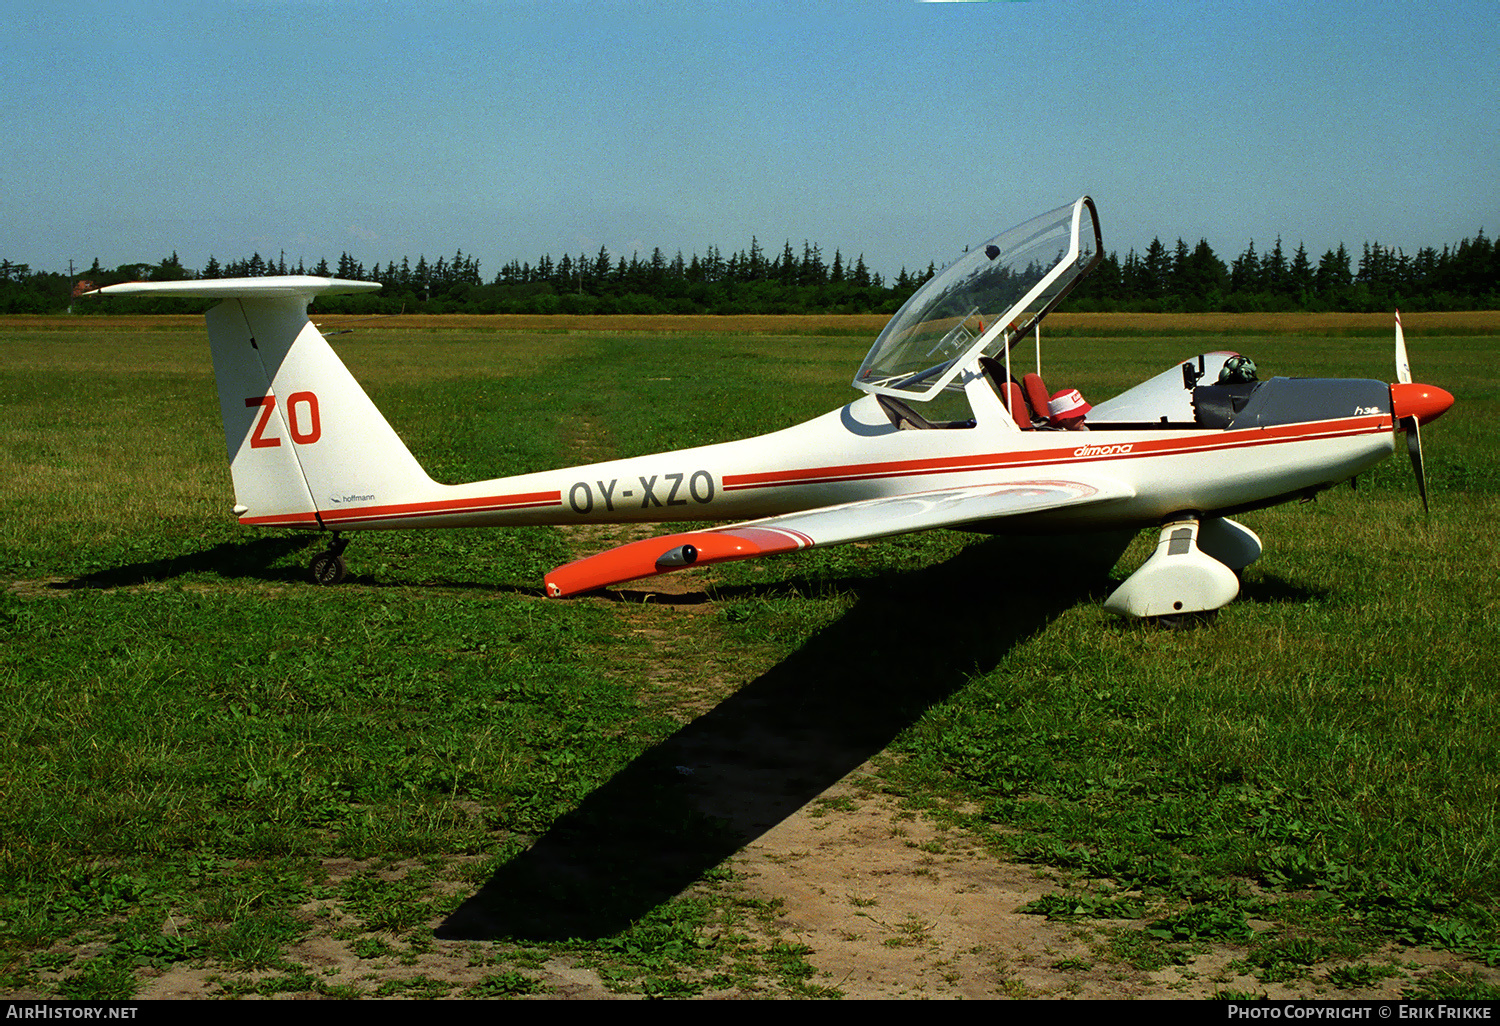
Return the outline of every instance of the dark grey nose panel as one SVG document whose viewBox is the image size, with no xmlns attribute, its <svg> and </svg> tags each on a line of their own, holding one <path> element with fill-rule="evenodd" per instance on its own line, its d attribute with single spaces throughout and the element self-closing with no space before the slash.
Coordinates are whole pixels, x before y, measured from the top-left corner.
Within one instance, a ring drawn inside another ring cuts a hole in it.
<svg viewBox="0 0 1500 1026">
<path fill-rule="evenodd" d="M 1390 386 L 1382 381 L 1358 379 L 1277 378 L 1261 383 L 1228 426 L 1234 429 L 1242 429 L 1391 413 Z"/>
</svg>

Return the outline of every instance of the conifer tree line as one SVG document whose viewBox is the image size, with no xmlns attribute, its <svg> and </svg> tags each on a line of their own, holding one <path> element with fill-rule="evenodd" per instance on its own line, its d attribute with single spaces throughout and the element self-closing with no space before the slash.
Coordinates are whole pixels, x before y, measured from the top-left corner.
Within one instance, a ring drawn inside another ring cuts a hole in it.
<svg viewBox="0 0 1500 1026">
<path fill-rule="evenodd" d="M 424 256 L 367 267 L 347 251 L 332 266 L 326 258 L 312 266 L 259 256 L 222 263 L 214 257 L 199 271 L 185 267 L 175 253 L 159 262 L 103 268 L 98 261 L 79 275 L 32 271 L 29 265 L 0 260 L 0 312 L 61 312 L 79 291 L 119 282 L 304 274 L 381 282 L 379 294 L 325 298 L 319 309 L 367 313 L 704 314 L 892 313 L 937 270 L 933 265 L 912 274 L 905 267 L 890 283 L 868 269 L 862 254 L 851 262 L 838 249 L 828 261 L 820 245 L 804 242 L 799 253 L 788 239 L 779 254 L 769 257 L 753 236 L 749 248 L 725 256 L 715 245 L 686 259 L 682 253 L 616 256 L 603 247 L 595 254 L 540 256 L 534 263 L 512 260 L 487 279 L 478 260 L 460 250 L 431 262 Z M 1350 311 L 1500 309 L 1500 249 L 1480 230 L 1474 238 L 1437 250 L 1422 247 L 1414 256 L 1378 242 L 1364 243 L 1357 262 L 1342 243 L 1314 261 L 1302 245 L 1289 255 L 1279 237 L 1263 256 L 1253 241 L 1228 265 L 1202 239 L 1191 250 L 1181 238 L 1170 249 L 1157 237 L 1143 254 L 1110 252 L 1064 305 L 1070 310 L 1156 312 Z M 131 311 L 164 312 L 188 309 L 187 301 L 136 299 L 73 305 L 75 312 Z"/>
<path fill-rule="evenodd" d="M 1342 243 L 1314 262 L 1302 244 L 1289 256 L 1279 236 L 1268 254 L 1258 254 L 1253 239 L 1236 260 L 1226 265 L 1203 239 L 1191 251 L 1180 237 L 1171 251 L 1156 237 L 1142 256 L 1131 250 L 1122 262 L 1114 252 L 1106 256 L 1070 299 L 1069 309 L 1150 312 L 1386 311 L 1396 307 L 1414 310 L 1500 309 L 1500 250 L 1480 230 L 1475 237 L 1438 251 L 1426 246 L 1413 255 L 1378 242 L 1365 243 L 1357 263 Z"/>
</svg>

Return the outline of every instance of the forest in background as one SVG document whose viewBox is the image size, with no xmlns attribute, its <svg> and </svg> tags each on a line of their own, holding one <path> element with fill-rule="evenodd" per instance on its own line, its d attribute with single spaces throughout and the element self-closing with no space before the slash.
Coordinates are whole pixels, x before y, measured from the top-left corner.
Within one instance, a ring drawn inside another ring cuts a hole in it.
<svg viewBox="0 0 1500 1026">
<path fill-rule="evenodd" d="M 850 262 L 837 249 L 829 261 L 819 245 L 804 242 L 799 254 L 788 240 L 779 254 L 768 257 L 754 237 L 749 247 L 726 256 L 712 245 L 704 255 L 615 256 L 602 247 L 596 255 L 541 256 L 535 263 L 514 260 L 486 279 L 477 260 L 459 250 L 451 256 L 366 266 L 349 253 L 309 266 L 259 255 L 222 264 L 213 256 L 201 270 L 184 267 L 175 253 L 159 261 L 102 268 L 98 260 L 78 275 L 34 270 L 28 265 L 0 259 L 0 313 L 145 313 L 197 312 L 203 301 L 131 297 L 73 305 L 73 299 L 86 290 L 120 282 L 305 274 L 381 282 L 380 293 L 326 298 L 318 306 L 324 312 L 370 313 L 669 314 L 892 314 L 937 268 L 901 272 L 889 282 L 867 268 L 862 255 Z M 1383 311 L 1398 307 L 1414 311 L 1500 309 L 1500 249 L 1482 231 L 1440 251 L 1426 246 L 1413 255 L 1378 242 L 1366 242 L 1357 261 L 1342 243 L 1314 262 L 1301 244 L 1289 255 L 1278 237 L 1269 253 L 1259 254 L 1254 243 L 1227 265 L 1203 239 L 1192 249 L 1180 238 L 1171 248 L 1155 238 L 1143 255 L 1131 250 L 1123 260 L 1111 251 L 1068 299 L 1065 308 L 1076 311 L 1183 312 Z"/>
</svg>

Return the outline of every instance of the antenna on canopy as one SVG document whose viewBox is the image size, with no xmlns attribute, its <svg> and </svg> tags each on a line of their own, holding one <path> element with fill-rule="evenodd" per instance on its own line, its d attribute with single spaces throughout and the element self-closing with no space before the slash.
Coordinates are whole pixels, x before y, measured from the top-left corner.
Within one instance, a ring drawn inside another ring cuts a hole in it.
<svg viewBox="0 0 1500 1026">
<path fill-rule="evenodd" d="M 1035 326 L 1036 375 L 1041 378 L 1040 332 L 1040 321 L 1038 321 Z"/>
</svg>

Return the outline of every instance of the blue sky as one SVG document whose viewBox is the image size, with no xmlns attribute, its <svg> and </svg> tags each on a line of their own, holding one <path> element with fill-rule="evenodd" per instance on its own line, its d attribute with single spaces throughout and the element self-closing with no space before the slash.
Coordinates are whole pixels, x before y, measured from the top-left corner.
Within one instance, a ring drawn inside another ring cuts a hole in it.
<svg viewBox="0 0 1500 1026">
<path fill-rule="evenodd" d="M 1310 253 L 1376 240 L 1412 251 L 1500 230 L 1499 21 L 1493 0 L 1466 2 L 970 2 L 804 0 L 800 3 L 573 0 L 437 0 L 427 3 L 261 0 L 44 3 L 12 0 L 0 36 L 0 142 L 7 182 L 0 194 L 0 256 L 43 269 L 157 260 L 176 249 L 186 265 L 284 252 L 292 263 L 350 252 L 365 263 L 472 253 L 490 278 L 509 260 L 567 253 L 733 250 L 815 241 L 886 274 L 948 262 L 965 246 L 1086 192 L 1096 198 L 1109 251 L 1204 237 L 1228 261 L 1253 238 L 1259 251 L 1305 243 Z"/>
</svg>

